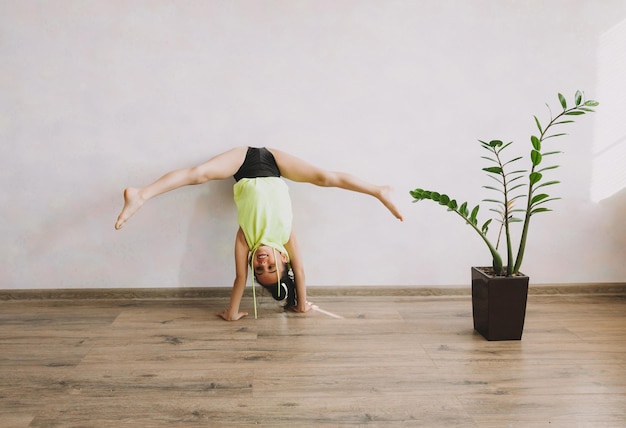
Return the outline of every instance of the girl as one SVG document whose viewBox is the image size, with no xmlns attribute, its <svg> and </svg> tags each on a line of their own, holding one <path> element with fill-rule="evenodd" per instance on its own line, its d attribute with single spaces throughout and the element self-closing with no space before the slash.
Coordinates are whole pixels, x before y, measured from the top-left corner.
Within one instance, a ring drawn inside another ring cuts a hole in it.
<svg viewBox="0 0 626 428">
<path fill-rule="evenodd" d="M 124 206 L 115 224 L 115 229 L 121 229 L 132 215 L 148 200 L 156 196 L 183 186 L 204 183 L 210 180 L 224 179 L 233 176 L 236 181 L 234 188 L 234 197 L 237 207 L 239 228 L 235 239 L 235 264 L 236 274 L 228 308 L 217 315 L 228 321 L 238 320 L 249 314 L 239 310 L 247 279 L 249 261 L 257 282 L 269 289 L 275 299 L 280 300 L 287 299 L 287 306 L 297 312 L 305 313 L 313 308 L 306 298 L 306 279 L 297 238 L 292 228 L 292 209 L 287 186 L 280 176 L 298 182 L 306 182 L 319 186 L 340 188 L 373 196 L 383 203 L 394 216 L 402 221 L 402 215 L 392 201 L 390 187 L 373 185 L 346 173 L 325 171 L 282 151 L 274 149 L 246 147 L 238 147 L 216 156 L 200 165 L 169 172 L 148 186 L 139 188 L 128 187 L 124 192 Z"/>
</svg>

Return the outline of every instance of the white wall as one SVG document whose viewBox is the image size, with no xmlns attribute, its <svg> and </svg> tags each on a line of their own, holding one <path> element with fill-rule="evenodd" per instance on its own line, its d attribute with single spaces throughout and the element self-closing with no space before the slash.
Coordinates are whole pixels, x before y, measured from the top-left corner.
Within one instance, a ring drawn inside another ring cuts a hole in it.
<svg viewBox="0 0 626 428">
<path fill-rule="evenodd" d="M 551 214 L 534 217 L 524 269 L 534 283 L 565 283 L 625 281 L 625 190 L 596 203 L 590 196 L 594 145 L 624 145 L 624 128 L 605 133 L 597 127 L 615 114 L 623 94 L 613 92 L 614 82 L 602 80 L 607 68 L 624 66 L 624 37 L 607 54 L 601 40 L 626 19 L 625 0 L 545 0 L 297 1 L 39 1 L 7 0 L 0 2 L 0 289 L 40 288 L 228 286 L 233 278 L 232 250 L 236 227 L 231 180 L 186 188 L 150 201 L 120 232 L 112 227 L 122 204 L 122 188 L 149 183 L 168 170 L 198 163 L 235 145 L 280 147 L 323 167 L 348 171 L 373 182 L 393 184 L 405 216 L 404 224 L 394 220 L 378 202 L 362 195 L 289 183 L 310 285 L 385 285 L 452 286 L 468 283 L 469 266 L 490 264 L 489 254 L 477 236 L 455 216 L 428 202 L 412 204 L 408 191 L 416 187 L 434 188 L 475 203 L 490 195 L 480 187 L 489 182 L 481 172 L 479 139 L 516 140 L 522 154 L 529 152 L 529 136 L 536 131 L 532 115 L 547 118 L 546 101 L 558 111 L 557 91 L 571 97 L 578 88 L 607 106 L 567 129 L 571 135 L 555 143 L 565 152 L 555 175 L 563 184 L 551 191 L 562 197 Z"/>
</svg>

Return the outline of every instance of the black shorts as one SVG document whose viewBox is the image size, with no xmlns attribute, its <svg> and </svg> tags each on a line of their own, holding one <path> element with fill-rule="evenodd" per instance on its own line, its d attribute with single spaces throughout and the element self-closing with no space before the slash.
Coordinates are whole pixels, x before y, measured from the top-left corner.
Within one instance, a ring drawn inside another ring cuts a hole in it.
<svg viewBox="0 0 626 428">
<path fill-rule="evenodd" d="M 238 181 L 244 178 L 271 177 L 280 177 L 280 171 L 273 155 L 267 148 L 259 148 L 249 147 L 246 154 L 244 162 L 234 176 L 235 180 Z"/>
</svg>

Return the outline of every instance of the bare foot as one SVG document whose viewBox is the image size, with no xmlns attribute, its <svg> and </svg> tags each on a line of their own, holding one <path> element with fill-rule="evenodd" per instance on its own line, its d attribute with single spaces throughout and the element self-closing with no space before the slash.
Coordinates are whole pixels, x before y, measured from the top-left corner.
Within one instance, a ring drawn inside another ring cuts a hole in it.
<svg viewBox="0 0 626 428">
<path fill-rule="evenodd" d="M 140 192 L 138 188 L 129 187 L 125 189 L 124 194 L 124 206 L 116 221 L 115 226 L 117 230 L 121 229 L 129 218 L 143 205 L 144 201 L 140 195 Z"/>
<path fill-rule="evenodd" d="M 392 214 L 401 221 L 403 221 L 403 217 L 399 210 L 393 202 L 392 200 L 393 194 L 393 188 L 389 186 L 381 186 L 380 189 L 379 199 Z"/>
</svg>

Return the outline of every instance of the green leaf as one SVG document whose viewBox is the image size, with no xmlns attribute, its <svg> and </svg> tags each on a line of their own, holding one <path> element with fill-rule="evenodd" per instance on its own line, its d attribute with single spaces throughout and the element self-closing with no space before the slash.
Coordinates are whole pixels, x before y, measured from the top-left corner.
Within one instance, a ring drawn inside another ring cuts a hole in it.
<svg viewBox="0 0 626 428">
<path fill-rule="evenodd" d="M 447 205 L 450 210 L 456 210 L 458 205 L 456 200 L 451 200 Z"/>
<path fill-rule="evenodd" d="M 489 202 L 498 204 L 502 205 L 506 205 L 505 204 L 503 201 L 493 199 L 483 199 L 484 202 Z"/>
<path fill-rule="evenodd" d="M 580 110 L 587 112 L 595 112 L 595 110 L 590 108 L 584 107 L 579 107 L 579 111 Z"/>
<path fill-rule="evenodd" d="M 539 194 L 535 196 L 531 199 L 531 205 L 533 205 L 538 202 L 547 198 L 549 198 L 549 195 L 545 194 Z"/>
<path fill-rule="evenodd" d="M 487 167 L 482 169 L 485 171 L 491 173 L 497 174 L 501 174 L 502 172 L 502 168 L 498 167 Z"/>
<path fill-rule="evenodd" d="M 502 176 L 491 175 L 486 176 L 496 181 L 501 185 L 503 185 L 503 181 L 499 178 Z"/>
<path fill-rule="evenodd" d="M 520 184 L 516 185 L 508 189 L 508 191 L 509 193 L 513 191 L 518 188 L 523 187 L 526 185 L 523 183 Z M 521 178 L 520 176 L 519 178 Z"/>
<path fill-rule="evenodd" d="M 542 212 L 546 212 L 551 211 L 553 210 L 547 208 L 541 207 L 539 208 L 537 208 L 531 211 L 530 214 L 531 216 L 538 213 Z"/>
<path fill-rule="evenodd" d="M 430 199 L 434 201 L 439 201 L 441 195 L 437 192 L 431 192 L 430 195 Z"/>
<path fill-rule="evenodd" d="M 489 146 L 492 147 L 499 147 L 503 145 L 503 142 L 500 140 L 492 140 L 489 142 Z"/>
<path fill-rule="evenodd" d="M 538 137 L 534 136 L 531 136 L 531 142 L 532 144 L 534 149 L 539 151 L 540 149 L 541 151 L 541 143 Z"/>
<path fill-rule="evenodd" d="M 522 198 L 526 196 L 525 194 L 521 194 L 519 195 L 518 195 L 509 199 L 509 202 L 511 202 L 518 199 Z M 514 212 L 514 210 L 509 211 L 512 212 Z M 521 211 L 523 211 L 522 209 Z"/>
<path fill-rule="evenodd" d="M 535 116 L 533 116 L 536 124 L 538 128 L 540 133 L 543 133 L 543 131 L 540 123 L 537 117 Z"/>
<path fill-rule="evenodd" d="M 566 107 L 567 109 L 567 103 L 565 97 L 560 93 L 558 93 L 558 96 L 560 103 L 565 111 Z"/>
<path fill-rule="evenodd" d="M 412 197 L 419 200 L 422 199 L 423 190 L 418 188 L 409 192 Z"/>
<path fill-rule="evenodd" d="M 527 172 L 527 170 L 517 170 L 506 174 L 508 176 L 512 175 L 513 174 L 522 174 Z"/>
<path fill-rule="evenodd" d="M 477 140 L 481 143 L 481 147 L 482 147 L 492 152 L 495 150 L 486 142 L 482 140 Z"/>
<path fill-rule="evenodd" d="M 539 151 L 535 150 L 532 150 L 531 153 L 531 160 L 533 165 L 536 166 L 540 164 L 542 159 L 542 155 Z"/>
<path fill-rule="evenodd" d="M 569 115 L 573 116 L 586 114 L 585 113 L 584 111 L 575 110 L 573 111 L 569 111 L 565 113 L 565 115 Z"/>
<path fill-rule="evenodd" d="M 483 186 L 483 188 L 496 191 L 500 193 L 504 193 L 505 192 L 501 189 L 496 188 L 491 186 Z"/>
<path fill-rule="evenodd" d="M 521 175 L 514 178 L 510 179 L 507 186 L 508 192 L 510 192 L 516 188 L 525 186 L 525 184 L 524 183 L 518 184 L 512 187 L 510 185 L 516 181 L 521 180 L 526 176 Z"/>
<path fill-rule="evenodd" d="M 531 184 L 535 184 L 541 180 L 542 176 L 542 174 L 538 172 L 534 172 L 529 175 L 530 182 Z"/>
<path fill-rule="evenodd" d="M 543 183 L 536 187 L 535 189 L 539 189 L 537 188 L 553 185 L 558 184 L 561 182 L 559 181 L 550 181 Z"/>
<path fill-rule="evenodd" d="M 545 199 L 541 201 L 536 203 L 533 207 L 537 205 L 543 204 L 548 202 L 561 199 L 562 198 L 556 197 L 552 198 Z"/>
<path fill-rule="evenodd" d="M 482 225 L 481 229 L 484 235 L 485 234 L 488 232 L 488 227 L 492 220 L 493 219 L 489 219 Z"/>
<path fill-rule="evenodd" d="M 512 141 L 502 146 L 498 151 L 498 153 L 505 149 L 505 148 L 509 146 L 513 143 Z"/>
<path fill-rule="evenodd" d="M 503 166 L 505 166 L 509 164 L 519 160 L 523 158 L 521 157 L 522 156 L 518 157 L 508 161 L 509 162 L 504 163 Z"/>
<path fill-rule="evenodd" d="M 559 168 L 559 165 L 551 165 L 553 166 L 548 166 L 537 170 L 537 172 L 539 172 L 543 173 L 545 171 Z"/>
<path fill-rule="evenodd" d="M 581 104 L 582 100 L 582 94 L 578 89 L 575 94 L 575 100 L 576 106 L 579 106 Z"/>
<path fill-rule="evenodd" d="M 439 198 L 439 204 L 447 206 L 447 205 L 450 201 L 449 195 L 441 194 Z"/>
<path fill-rule="evenodd" d="M 544 137 L 544 141 L 545 140 L 549 138 L 552 138 L 562 136 L 569 135 L 566 133 L 557 133 L 559 134 L 555 134 Z"/>
<path fill-rule="evenodd" d="M 556 154 L 560 154 L 564 152 L 560 151 L 550 151 L 552 152 L 548 152 L 542 153 L 542 155 L 543 157 Z"/>
<path fill-rule="evenodd" d="M 477 220 L 476 218 L 480 207 L 477 205 L 472 211 L 469 219 L 475 226 L 477 222 Z"/>
<path fill-rule="evenodd" d="M 465 217 L 467 217 L 468 213 L 467 206 L 467 202 L 463 202 L 458 211 Z"/>
<path fill-rule="evenodd" d="M 495 163 L 498 163 L 498 161 L 492 158 L 484 156 L 481 156 L 481 158 Z"/>
<path fill-rule="evenodd" d="M 586 106 L 595 107 L 599 105 L 600 104 L 596 101 L 592 100 L 588 100 L 583 104 Z"/>
</svg>

